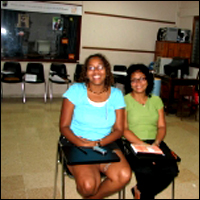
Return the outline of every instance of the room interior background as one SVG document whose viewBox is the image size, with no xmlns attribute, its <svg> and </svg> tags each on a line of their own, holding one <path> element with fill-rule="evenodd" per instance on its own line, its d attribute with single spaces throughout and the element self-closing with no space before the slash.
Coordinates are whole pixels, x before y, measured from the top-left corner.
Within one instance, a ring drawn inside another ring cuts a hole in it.
<svg viewBox="0 0 200 200">
<path fill-rule="evenodd" d="M 98 52 L 106 55 L 112 66 L 116 64 L 122 64 L 128 67 L 130 64 L 141 63 L 148 65 L 154 61 L 155 45 L 157 38 L 157 32 L 160 27 L 175 27 L 192 30 L 193 26 L 193 20 L 194 16 L 199 16 L 199 1 L 49 1 L 49 3 L 57 2 L 56 3 L 80 5 L 82 6 L 82 15 L 81 30 L 79 63 L 83 63 L 87 56 Z M 15 85 L 5 84 L 4 89 L 4 97 L 21 97 L 21 88 Z M 38 87 L 27 85 L 26 90 L 27 96 L 37 97 L 43 95 L 43 87 L 39 86 Z M 70 79 L 73 79 L 76 63 L 71 63 L 67 62 L 66 64 Z M 54 86 L 54 97 L 61 97 L 62 93 L 66 90 L 66 87 Z M 46 81 L 48 81 L 48 78 L 51 62 L 42 62 L 44 66 Z M 199 69 L 191 67 L 190 70 L 190 77 L 196 78 L 196 74 Z M 26 70 L 27 61 L 20 61 L 23 70 Z M 2 68 L 5 61 L 1 61 L 1 68 Z"/>
</svg>

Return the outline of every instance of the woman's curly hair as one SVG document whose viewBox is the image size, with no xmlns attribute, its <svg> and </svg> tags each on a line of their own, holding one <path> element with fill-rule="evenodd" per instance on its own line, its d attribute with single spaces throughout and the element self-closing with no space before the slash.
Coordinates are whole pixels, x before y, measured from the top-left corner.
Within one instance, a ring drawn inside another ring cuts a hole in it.
<svg viewBox="0 0 200 200">
<path fill-rule="evenodd" d="M 77 81 L 80 82 L 84 82 L 87 86 L 89 82 L 89 79 L 87 77 L 87 72 L 89 60 L 92 58 L 97 57 L 101 59 L 103 63 L 106 70 L 106 72 L 105 87 L 107 88 L 114 84 L 114 80 L 113 75 L 111 72 L 111 66 L 109 62 L 105 56 L 99 53 L 91 55 L 87 58 L 86 59 L 84 65 L 83 65 L 79 80 Z"/>
<path fill-rule="evenodd" d="M 127 94 L 131 92 L 132 92 L 131 83 L 131 77 L 132 73 L 136 72 L 137 71 L 142 72 L 145 76 L 148 83 L 148 85 L 146 89 L 146 91 L 145 91 L 147 96 L 151 97 L 151 93 L 153 89 L 154 85 L 154 77 L 152 73 L 150 73 L 148 67 L 143 64 L 132 64 L 132 66 L 131 64 L 127 70 L 127 73 L 125 87 L 125 94 Z"/>
</svg>

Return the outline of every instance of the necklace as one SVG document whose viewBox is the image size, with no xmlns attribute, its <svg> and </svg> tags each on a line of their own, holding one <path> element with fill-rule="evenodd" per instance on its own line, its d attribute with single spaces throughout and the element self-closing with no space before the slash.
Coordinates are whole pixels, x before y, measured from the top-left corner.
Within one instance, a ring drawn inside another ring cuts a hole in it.
<svg viewBox="0 0 200 200">
<path fill-rule="evenodd" d="M 100 92 L 96 92 L 94 91 L 89 87 L 88 86 L 88 90 L 93 93 L 99 95 L 107 91 L 107 89 L 105 88 L 101 91 Z"/>
<path fill-rule="evenodd" d="M 143 99 L 139 99 L 135 98 L 133 93 L 131 93 L 132 96 L 135 100 L 136 101 L 144 107 L 145 107 L 146 103 L 148 99 L 148 97 L 144 97 Z"/>
</svg>

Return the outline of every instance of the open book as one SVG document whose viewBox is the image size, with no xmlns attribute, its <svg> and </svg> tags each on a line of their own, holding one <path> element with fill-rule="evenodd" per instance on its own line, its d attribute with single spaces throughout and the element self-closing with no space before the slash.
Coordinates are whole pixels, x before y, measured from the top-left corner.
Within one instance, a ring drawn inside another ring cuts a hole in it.
<svg viewBox="0 0 200 200">
<path fill-rule="evenodd" d="M 157 154 L 164 155 L 163 151 L 157 146 L 144 145 L 132 144 L 131 145 L 132 148 L 136 154 L 139 153 L 144 153 Z"/>
</svg>

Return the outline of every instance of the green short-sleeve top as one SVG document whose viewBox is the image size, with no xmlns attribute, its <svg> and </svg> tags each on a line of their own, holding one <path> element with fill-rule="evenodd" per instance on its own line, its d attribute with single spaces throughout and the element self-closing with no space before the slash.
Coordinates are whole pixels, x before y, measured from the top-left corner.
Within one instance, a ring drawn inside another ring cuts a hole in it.
<svg viewBox="0 0 200 200">
<path fill-rule="evenodd" d="M 130 93 L 124 96 L 124 97 L 126 105 L 127 117 L 129 130 L 130 130 L 138 137 L 143 140 L 148 139 L 155 139 L 157 132 L 157 126 L 159 114 L 158 116 L 158 110 L 163 108 L 163 103 L 160 97 L 152 95 L 152 96 L 148 98 L 145 105 L 143 105 L 138 102 L 132 97 Z"/>
</svg>

